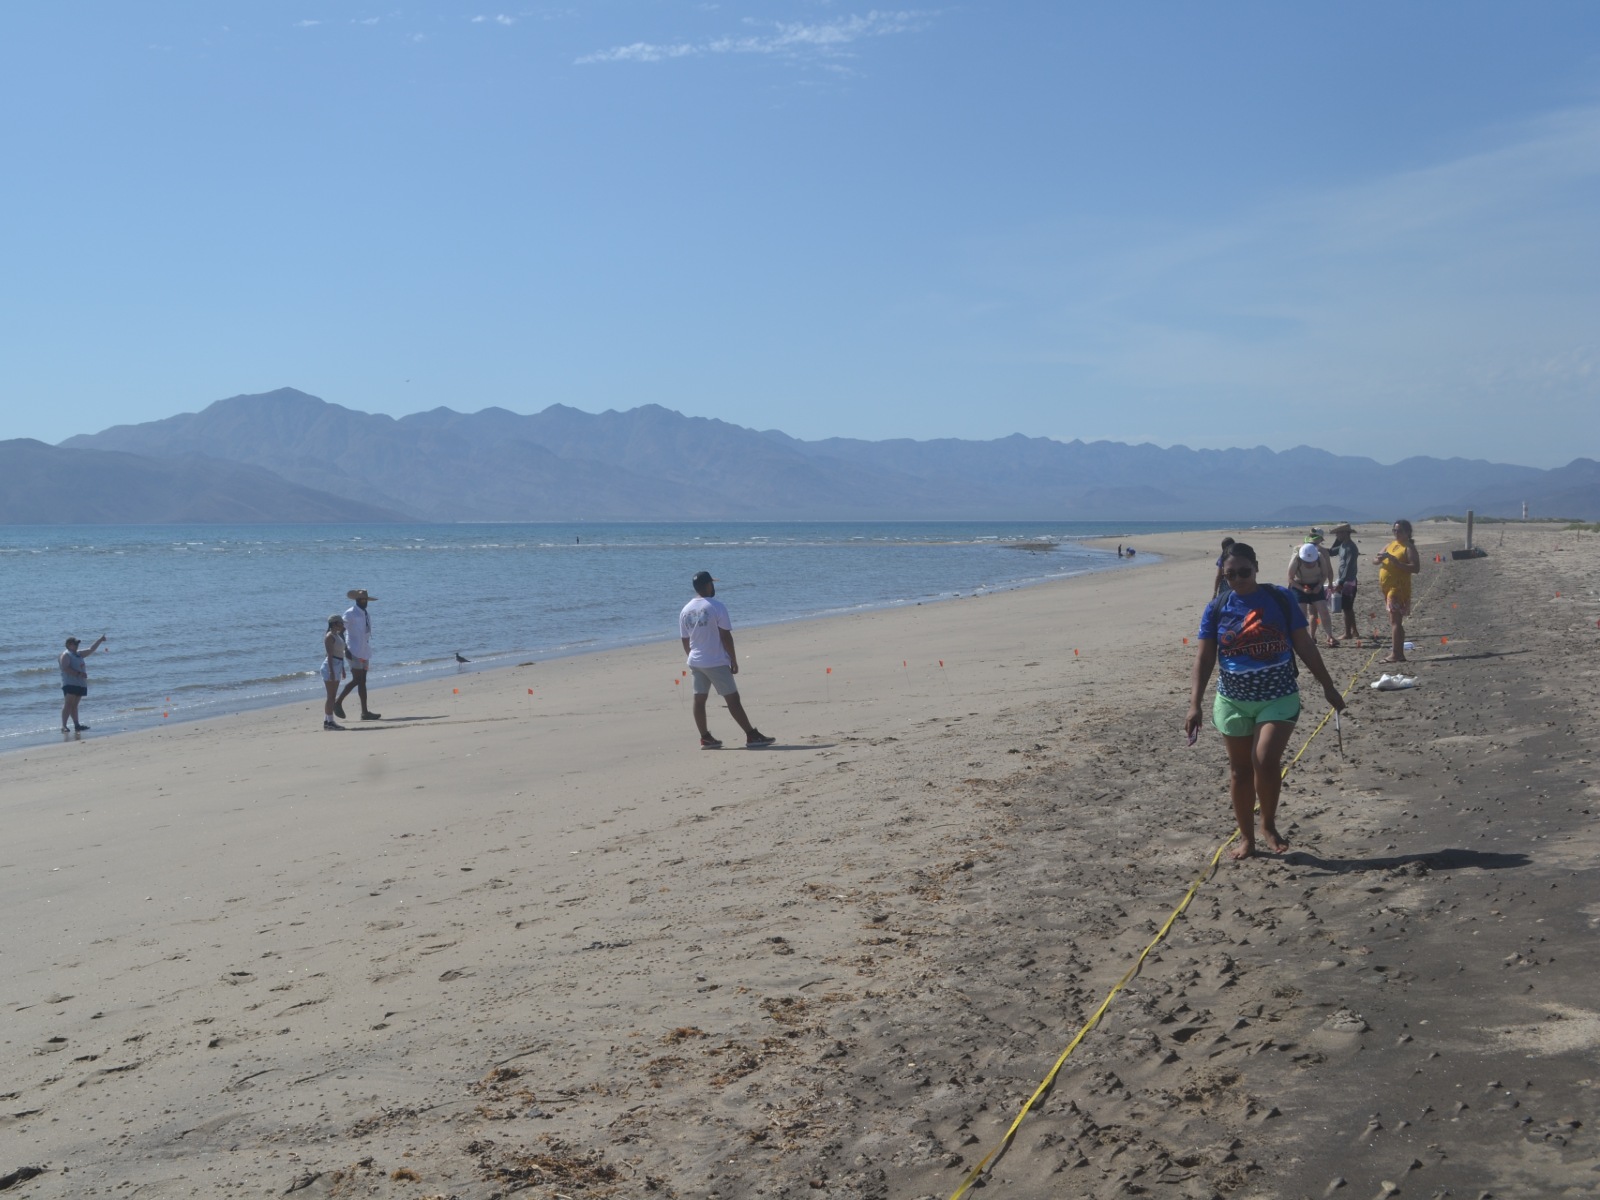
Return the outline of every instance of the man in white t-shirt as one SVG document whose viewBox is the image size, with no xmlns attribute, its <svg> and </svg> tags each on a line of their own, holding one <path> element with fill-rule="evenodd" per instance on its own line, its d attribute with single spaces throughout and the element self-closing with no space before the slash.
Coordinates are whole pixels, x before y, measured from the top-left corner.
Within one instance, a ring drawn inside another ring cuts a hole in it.
<svg viewBox="0 0 1600 1200">
<path fill-rule="evenodd" d="M 347 591 L 347 597 L 355 602 L 344 614 L 346 646 L 346 658 L 351 677 L 335 701 L 334 714 L 341 719 L 345 717 L 342 701 L 353 689 L 358 691 L 362 720 L 379 720 L 381 715 L 368 708 L 367 677 L 371 654 L 371 624 L 366 605 L 373 599 L 364 588 Z"/>
<path fill-rule="evenodd" d="M 681 610 L 679 622 L 681 640 L 693 679 L 693 716 L 700 735 L 702 749 L 718 749 L 723 744 L 709 733 L 707 721 L 707 699 L 712 686 L 723 697 L 733 718 L 746 735 L 746 748 L 762 748 L 772 745 L 776 739 L 763 734 L 751 724 L 745 712 L 733 677 L 739 670 L 728 610 L 722 602 L 715 599 L 714 579 L 707 571 L 700 571 L 691 580 L 697 596 Z"/>
</svg>

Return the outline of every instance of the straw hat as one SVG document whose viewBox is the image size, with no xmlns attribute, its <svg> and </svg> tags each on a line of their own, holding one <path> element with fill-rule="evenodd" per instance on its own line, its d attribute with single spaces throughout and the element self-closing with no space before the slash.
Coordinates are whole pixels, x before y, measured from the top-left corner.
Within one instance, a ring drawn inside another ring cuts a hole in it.
<svg viewBox="0 0 1600 1200">
<path fill-rule="evenodd" d="M 357 601 L 365 600 L 370 601 L 377 599 L 369 595 L 365 589 L 353 589 L 347 592 L 347 598 Z"/>
</svg>

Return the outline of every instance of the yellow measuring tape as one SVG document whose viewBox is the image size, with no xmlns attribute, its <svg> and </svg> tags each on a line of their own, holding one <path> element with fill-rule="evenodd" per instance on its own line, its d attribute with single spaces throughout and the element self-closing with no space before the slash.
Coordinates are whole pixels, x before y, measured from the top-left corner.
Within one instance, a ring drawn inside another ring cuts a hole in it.
<svg viewBox="0 0 1600 1200">
<path fill-rule="evenodd" d="M 1115 998 L 1137 974 L 1148 956 L 1163 939 L 1191 902 L 1201 885 L 1212 876 L 1224 852 L 1241 835 L 1236 828 L 1229 838 L 1222 842 L 1151 940 L 1062 1052 L 1036 1089 L 1024 1104 L 1000 1140 L 966 1175 L 949 1200 L 959 1200 L 1011 1142 L 1025 1117 L 1050 1088 L 1063 1065 L 1090 1031 L 1094 1029 Z M 1285 778 L 1336 712 L 1331 706 L 1295 755 L 1281 770 L 1280 780 Z M 1383 648 L 1380 644 L 1353 676 L 1341 696 L 1346 698 Z"/>
</svg>

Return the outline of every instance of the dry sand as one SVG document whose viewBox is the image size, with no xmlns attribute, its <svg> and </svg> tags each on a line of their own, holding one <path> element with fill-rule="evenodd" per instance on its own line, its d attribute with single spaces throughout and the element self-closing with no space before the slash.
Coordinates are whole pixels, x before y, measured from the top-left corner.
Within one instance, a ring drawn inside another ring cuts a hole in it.
<svg viewBox="0 0 1600 1200">
<path fill-rule="evenodd" d="M 16 753 L 0 759 L 3 1034 L 0 1038 L 0 1187 L 31 1197 L 382 1196 L 948 1197 L 1230 831 L 1220 741 L 1208 727 L 1193 749 L 1180 736 L 1194 628 L 1212 579 L 1213 536 L 1135 538 L 1164 562 L 1017 592 L 738 633 L 746 704 L 776 750 L 698 750 L 674 642 L 383 692 L 381 723 L 323 735 L 319 701 L 223 720 Z M 1591 1195 L 1599 1184 L 1600 1006 L 1596 1000 L 1600 551 L 1594 536 L 1489 526 L 1484 561 L 1431 563 L 1460 531 L 1424 525 L 1414 691 L 1371 692 L 1370 645 L 1327 652 L 1342 679 L 1358 674 L 1341 755 L 1330 725 L 1291 773 L 1281 823 L 1293 852 L 1224 866 L 1077 1053 L 988 1180 L 1014 1196 Z M 1379 529 L 1358 530 L 1370 621 Z M 1269 568 L 1293 549 L 1282 531 L 1253 538 Z M 1324 711 L 1312 697 L 1294 747 Z"/>
</svg>

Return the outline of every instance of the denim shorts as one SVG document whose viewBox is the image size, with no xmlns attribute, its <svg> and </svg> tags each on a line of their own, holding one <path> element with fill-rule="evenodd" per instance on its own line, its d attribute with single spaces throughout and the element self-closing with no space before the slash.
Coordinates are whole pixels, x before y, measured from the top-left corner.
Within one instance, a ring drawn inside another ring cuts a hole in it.
<svg viewBox="0 0 1600 1200">
<path fill-rule="evenodd" d="M 1262 724 L 1274 722 L 1295 723 L 1301 711 L 1301 697 L 1299 691 L 1280 697 L 1263 701 L 1246 701 L 1229 699 L 1219 693 L 1214 697 L 1213 716 L 1215 727 L 1225 736 L 1236 737 L 1249 736 Z"/>
</svg>

